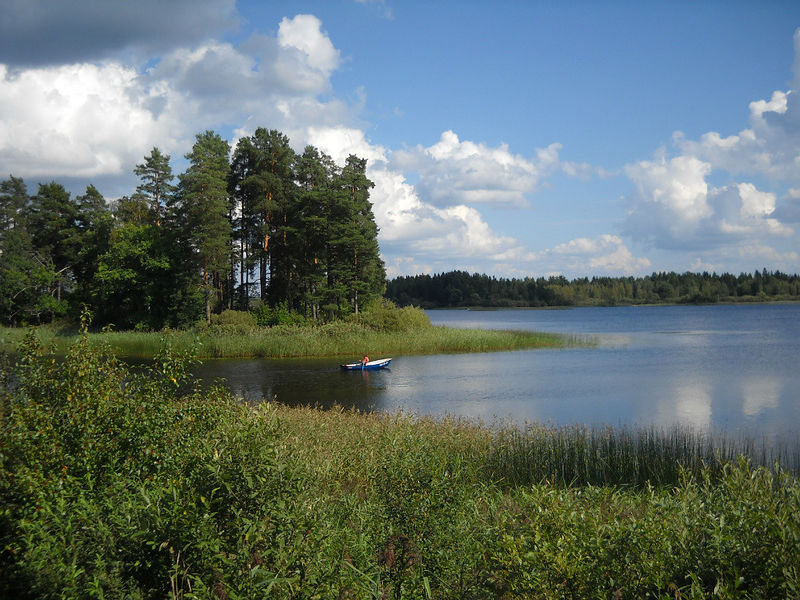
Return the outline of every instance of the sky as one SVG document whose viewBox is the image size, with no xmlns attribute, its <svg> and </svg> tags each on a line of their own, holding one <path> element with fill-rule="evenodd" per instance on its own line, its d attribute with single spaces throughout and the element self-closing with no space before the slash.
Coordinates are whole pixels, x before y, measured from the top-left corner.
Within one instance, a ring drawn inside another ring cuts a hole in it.
<svg viewBox="0 0 800 600">
<path fill-rule="evenodd" d="M 0 177 L 22 176 L 33 194 L 39 184 L 55 180 L 77 195 L 93 183 L 109 201 L 133 192 L 138 182 L 132 170 L 155 147 L 170 155 L 174 173 L 183 171 L 196 134 L 212 129 L 234 144 L 260 127 L 281 130 L 299 153 L 310 143 L 342 163 L 350 153 L 367 159 L 381 252 L 389 277 L 460 270 L 504 277 L 644 276 L 656 271 L 738 273 L 764 269 L 800 274 L 800 1 L 632 1 L 322 0 L 318 1 L 150 0 L 0 0 Z"/>
</svg>

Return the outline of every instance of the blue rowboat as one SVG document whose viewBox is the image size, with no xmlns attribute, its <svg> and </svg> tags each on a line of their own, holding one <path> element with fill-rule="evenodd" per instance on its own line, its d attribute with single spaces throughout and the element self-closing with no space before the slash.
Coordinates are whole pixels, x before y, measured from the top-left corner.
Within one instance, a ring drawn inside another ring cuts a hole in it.
<svg viewBox="0 0 800 600">
<path fill-rule="evenodd" d="M 346 370 L 375 370 L 384 368 L 388 366 L 392 359 L 390 358 L 382 358 L 384 359 L 373 360 L 363 364 L 360 362 L 345 364 L 341 365 L 341 369 Z"/>
</svg>

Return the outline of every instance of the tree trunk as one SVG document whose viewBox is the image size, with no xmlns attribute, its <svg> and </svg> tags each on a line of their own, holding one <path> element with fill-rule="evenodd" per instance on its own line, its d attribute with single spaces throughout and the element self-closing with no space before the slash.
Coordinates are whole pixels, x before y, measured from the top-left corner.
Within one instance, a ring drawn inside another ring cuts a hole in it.
<svg viewBox="0 0 800 600">
<path fill-rule="evenodd" d="M 260 258 L 260 293 L 262 304 L 267 300 L 267 257 L 262 255 Z"/>
</svg>

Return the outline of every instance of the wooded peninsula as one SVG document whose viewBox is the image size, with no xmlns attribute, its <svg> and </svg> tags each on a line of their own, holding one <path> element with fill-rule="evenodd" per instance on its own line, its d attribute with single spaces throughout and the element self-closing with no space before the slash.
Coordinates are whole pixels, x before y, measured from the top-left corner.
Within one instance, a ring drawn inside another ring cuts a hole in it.
<svg viewBox="0 0 800 600">
<path fill-rule="evenodd" d="M 252 136 L 240 138 L 232 152 L 228 143 L 212 130 L 197 134 L 186 171 L 174 179 L 169 157 L 155 147 L 133 171 L 142 181 L 131 194 L 108 204 L 93 184 L 75 198 L 59 182 L 40 184 L 37 193 L 30 196 L 24 181 L 12 175 L 0 187 L 0 323 L 11 325 L 36 325 L 66 318 L 76 322 L 85 306 L 92 312 L 94 326 L 114 325 L 118 329 L 158 330 L 164 327 L 186 327 L 225 310 L 249 311 L 253 297 L 263 306 L 278 307 L 307 316 L 312 322 L 329 321 L 353 313 L 384 292 L 386 276 L 378 248 L 377 231 L 368 192 L 373 184 L 366 176 L 367 161 L 351 154 L 340 168 L 331 158 L 310 145 L 297 155 L 282 132 L 258 128 Z"/>
</svg>

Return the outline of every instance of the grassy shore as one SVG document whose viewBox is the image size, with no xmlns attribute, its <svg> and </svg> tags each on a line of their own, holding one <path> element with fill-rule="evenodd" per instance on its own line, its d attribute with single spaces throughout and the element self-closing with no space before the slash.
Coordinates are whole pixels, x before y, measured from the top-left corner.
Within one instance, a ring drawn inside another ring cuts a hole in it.
<svg viewBox="0 0 800 600">
<path fill-rule="evenodd" d="M 790 598 L 800 593 L 800 481 L 778 464 L 760 467 L 747 457 L 748 445 L 702 443 L 689 432 L 493 428 L 469 421 L 294 408 L 265 403 L 253 408 L 235 400 L 221 387 L 205 391 L 191 383 L 182 357 L 168 349 L 150 368 L 133 373 L 83 336 L 58 360 L 42 352 L 36 339 L 28 336 L 19 352 L 14 372 L 0 375 L 0 598 L 302 598 L 399 599 L 626 598 Z"/>
<path fill-rule="evenodd" d="M 187 351 L 195 349 L 199 358 L 274 358 L 348 356 L 368 352 L 374 355 L 399 355 L 498 351 L 534 348 L 555 348 L 580 343 L 575 339 L 553 334 L 519 331 L 469 330 L 432 326 L 400 331 L 381 330 L 356 323 L 341 322 L 318 326 L 230 327 L 222 326 L 197 330 L 161 332 L 106 332 L 89 334 L 91 341 L 108 343 L 118 355 L 129 357 L 154 357 L 166 336 L 177 350 Z M 63 333 L 49 327 L 40 327 L 36 331 L 41 340 L 47 344 L 54 344 L 58 352 L 62 352 L 79 337 L 75 332 Z M 25 329 L 0 328 L 0 351 L 11 351 L 25 335 Z"/>
</svg>

